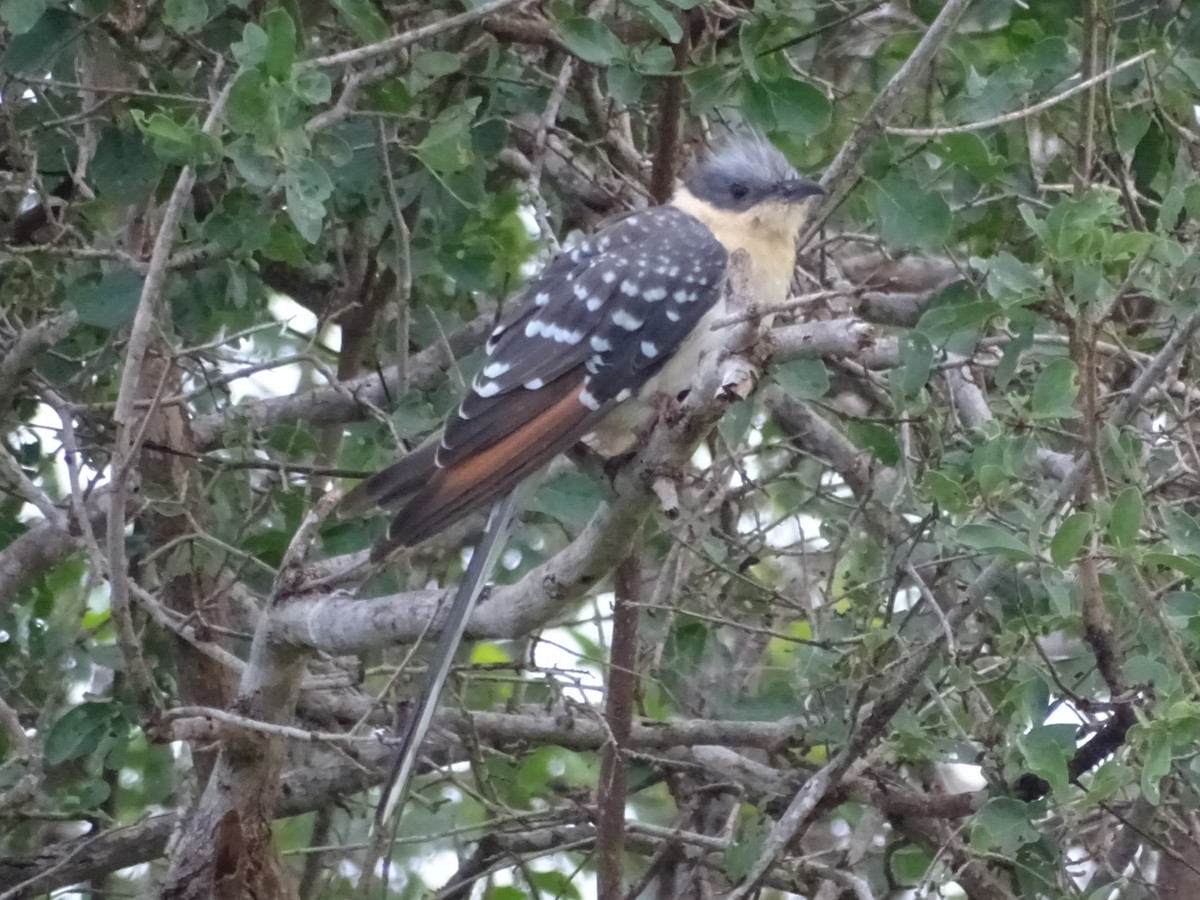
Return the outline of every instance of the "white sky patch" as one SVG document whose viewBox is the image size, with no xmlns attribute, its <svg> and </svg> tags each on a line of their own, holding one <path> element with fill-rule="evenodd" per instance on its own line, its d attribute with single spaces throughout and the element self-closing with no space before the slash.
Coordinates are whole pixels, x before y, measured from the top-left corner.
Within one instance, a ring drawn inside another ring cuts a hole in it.
<svg viewBox="0 0 1200 900">
<path fill-rule="evenodd" d="M 306 335 L 314 334 L 318 324 L 318 319 L 312 312 L 303 307 L 287 296 L 282 294 L 273 294 L 268 302 L 268 307 L 271 314 L 280 321 L 286 323 L 294 330 Z"/>
<path fill-rule="evenodd" d="M 569 700 L 581 703 L 594 703 L 596 692 L 585 689 L 591 687 L 602 688 L 604 683 L 603 671 L 598 662 L 581 658 L 583 648 L 567 628 L 552 628 L 543 633 L 544 640 L 537 641 L 534 647 L 533 664 L 541 668 L 572 669 L 570 679 L 561 681 L 563 694 Z M 612 592 L 605 592 L 595 597 L 593 609 L 598 619 L 594 625 L 598 632 L 593 638 L 603 646 L 609 646 L 611 639 L 611 620 L 615 598 Z"/>
</svg>

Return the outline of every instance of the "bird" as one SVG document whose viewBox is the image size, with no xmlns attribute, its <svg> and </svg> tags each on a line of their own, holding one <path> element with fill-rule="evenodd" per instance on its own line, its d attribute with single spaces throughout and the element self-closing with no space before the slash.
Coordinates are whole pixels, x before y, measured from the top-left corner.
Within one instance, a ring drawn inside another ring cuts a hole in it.
<svg viewBox="0 0 1200 900">
<path fill-rule="evenodd" d="M 350 490 L 339 505 L 341 517 L 359 516 L 375 506 L 396 510 L 387 532 L 372 548 L 371 562 L 381 562 L 403 548 L 415 546 L 504 495 L 581 439 L 605 457 L 627 453 L 656 414 L 655 397 L 681 395 L 722 349 L 724 336 L 709 326 L 725 315 L 725 282 L 732 255 L 742 249 L 748 256 L 748 299 L 762 307 L 785 302 L 794 270 L 797 236 L 806 219 L 809 201 L 823 192 L 818 183 L 801 176 L 780 151 L 760 134 L 736 135 L 702 159 L 665 204 L 614 218 L 551 260 L 509 303 L 510 311 L 487 340 L 485 362 L 440 434 Z"/>
<path fill-rule="evenodd" d="M 775 146 L 755 133 L 735 137 L 700 160 L 666 204 L 616 217 L 557 256 L 510 302 L 510 312 L 490 334 L 482 367 L 440 434 L 349 491 L 340 504 L 342 516 L 359 515 L 373 506 L 396 510 L 386 534 L 371 548 L 370 561 L 380 564 L 402 549 L 419 544 L 471 513 L 491 504 L 491 514 L 457 591 L 438 624 L 439 635 L 421 689 L 413 701 L 374 818 L 364 871 L 373 872 L 389 827 L 393 837 L 417 756 L 471 613 L 498 554 L 513 514 L 515 488 L 549 461 L 581 440 L 606 457 L 627 452 L 656 417 L 661 396 L 679 397 L 691 388 L 699 373 L 716 364 L 726 337 L 710 327 L 726 314 L 727 280 L 734 255 L 744 250 L 747 262 L 740 278 L 751 302 L 768 308 L 786 301 L 794 269 L 798 235 L 807 218 L 809 201 L 823 192 L 818 183 L 802 177 Z"/>
</svg>

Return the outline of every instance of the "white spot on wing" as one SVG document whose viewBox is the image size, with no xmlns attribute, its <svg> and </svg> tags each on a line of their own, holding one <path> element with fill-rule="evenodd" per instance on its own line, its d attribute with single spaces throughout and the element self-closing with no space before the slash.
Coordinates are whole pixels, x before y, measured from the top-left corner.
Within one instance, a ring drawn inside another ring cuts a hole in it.
<svg viewBox="0 0 1200 900">
<path fill-rule="evenodd" d="M 666 312 L 666 316 L 670 321 L 674 322 L 678 322 L 681 318 L 679 312 L 673 309 L 668 309 Z"/>
<path fill-rule="evenodd" d="M 593 295 L 586 300 L 586 307 L 589 312 L 596 312 L 603 304 L 603 299 L 597 295 Z"/>
<path fill-rule="evenodd" d="M 602 353 L 610 351 L 612 347 L 611 343 L 606 339 L 599 336 L 593 335 L 590 340 L 590 345 L 592 349 L 598 353 Z"/>
<path fill-rule="evenodd" d="M 590 290 L 584 284 L 580 283 L 573 288 L 573 292 L 576 298 L 582 300 L 588 296 Z"/>
<path fill-rule="evenodd" d="M 665 298 L 667 294 L 666 288 L 656 287 L 645 290 L 642 296 L 647 302 L 656 302 Z"/>
<path fill-rule="evenodd" d="M 619 309 L 612 314 L 612 322 L 616 325 L 630 332 L 638 330 L 643 324 L 643 320 L 637 318 L 624 309 Z"/>
<path fill-rule="evenodd" d="M 583 338 L 583 332 L 563 327 L 551 322 L 533 319 L 526 326 L 524 332 L 527 337 L 534 337 L 543 336 L 558 343 L 575 344 Z"/>
<path fill-rule="evenodd" d="M 615 397 L 616 401 L 620 402 L 625 400 L 629 398 L 632 394 L 631 388 L 624 388 Z"/>
<path fill-rule="evenodd" d="M 642 341 L 640 345 L 641 353 L 648 358 L 652 359 L 657 356 L 659 351 L 657 347 L 653 342 L 647 341 Z"/>
<path fill-rule="evenodd" d="M 545 383 L 542 378 L 536 378 L 525 382 L 523 387 L 530 390 L 537 390 L 543 388 Z"/>
<path fill-rule="evenodd" d="M 483 378 L 494 379 L 503 375 L 509 371 L 512 365 L 505 361 L 495 361 L 488 364 L 482 371 Z"/>
<path fill-rule="evenodd" d="M 535 295 L 534 301 L 536 306 L 543 306 L 547 305 L 550 299 L 550 294 L 547 292 L 540 292 Z"/>
<path fill-rule="evenodd" d="M 601 278 L 604 283 L 610 284 L 616 280 L 616 273 L 611 270 L 607 270 L 602 273 Z"/>
<path fill-rule="evenodd" d="M 595 411 L 600 408 L 600 403 L 596 397 L 586 387 L 579 393 L 579 399 L 582 404 L 590 410 Z"/>
<path fill-rule="evenodd" d="M 631 297 L 636 296 L 640 293 L 639 286 L 633 281 L 627 279 L 623 281 L 620 286 L 620 291 L 624 294 Z"/>
<path fill-rule="evenodd" d="M 486 398 L 499 394 L 500 386 L 498 382 L 493 381 L 479 382 L 477 380 L 473 387 L 476 394 L 481 397 Z"/>
</svg>

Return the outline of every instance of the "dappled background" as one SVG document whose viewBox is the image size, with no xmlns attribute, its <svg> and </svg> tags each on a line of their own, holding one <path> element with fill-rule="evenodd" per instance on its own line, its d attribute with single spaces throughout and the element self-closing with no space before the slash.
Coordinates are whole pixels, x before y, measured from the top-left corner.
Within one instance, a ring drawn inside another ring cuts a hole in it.
<svg viewBox="0 0 1200 900">
<path fill-rule="evenodd" d="M 761 130 L 830 193 L 803 242 L 790 305 L 748 364 L 762 375 L 749 399 L 699 397 L 632 460 L 609 467 L 579 449 L 533 487 L 452 680 L 382 888 L 402 897 L 706 897 L 763 890 L 813 896 L 1186 897 L 1200 889 L 1196 740 L 1200 733 L 1200 516 L 1193 366 L 1200 269 L 1200 13 L 1191 2 L 986 3 L 667 0 L 447 3 L 4 0 L 0 71 L 0 899 L 80 885 L 100 895 L 343 897 L 362 879 L 362 851 L 398 714 L 423 669 L 422 638 L 441 588 L 456 584 L 483 519 L 468 520 L 377 573 L 361 567 L 384 519 L 336 520 L 330 494 L 421 440 L 454 404 L 507 297 L 560 245 L 608 217 L 664 200 L 694 156 L 732 130 Z"/>
</svg>

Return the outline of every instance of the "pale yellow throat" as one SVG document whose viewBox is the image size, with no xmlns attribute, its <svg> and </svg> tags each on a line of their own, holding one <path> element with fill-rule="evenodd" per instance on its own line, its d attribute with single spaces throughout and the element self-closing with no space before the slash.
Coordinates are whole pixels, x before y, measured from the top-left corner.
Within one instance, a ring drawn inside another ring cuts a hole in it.
<svg viewBox="0 0 1200 900">
<path fill-rule="evenodd" d="M 742 212 L 723 210 L 701 200 L 684 188 L 680 188 L 672 199 L 674 205 L 703 222 L 731 254 L 738 249 L 744 249 L 750 256 L 749 286 L 755 303 L 780 304 L 786 301 L 795 264 L 797 237 L 806 217 L 806 204 L 764 203 Z"/>
</svg>

